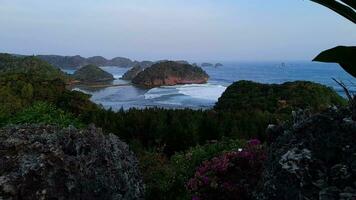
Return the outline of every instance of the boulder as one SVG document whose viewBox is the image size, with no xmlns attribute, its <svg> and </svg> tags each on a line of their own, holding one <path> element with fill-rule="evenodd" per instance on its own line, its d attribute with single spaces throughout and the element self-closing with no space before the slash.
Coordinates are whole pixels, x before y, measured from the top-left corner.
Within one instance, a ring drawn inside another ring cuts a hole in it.
<svg viewBox="0 0 356 200">
<path fill-rule="evenodd" d="M 265 165 L 265 170 L 263 178 L 260 185 L 262 190 L 258 192 L 258 199 L 272 199 L 289 200 L 310 199 L 333 200 L 351 200 L 356 199 L 356 138 L 356 121 L 351 119 L 352 113 L 350 109 L 346 108 L 330 108 L 329 110 L 313 116 L 304 118 L 304 120 L 296 120 L 297 122 L 291 126 L 286 126 L 278 128 L 271 126 L 267 134 L 273 134 L 272 141 L 270 141 L 268 159 Z"/>
<path fill-rule="evenodd" d="M 5 200 L 28 199 L 66 199 L 71 200 L 80 199 L 93 200 L 97 199 L 104 200 L 124 200 L 143 199 L 144 192 L 144 188 L 138 168 L 138 162 L 136 158 L 125 143 L 120 141 L 118 137 L 112 134 L 104 135 L 101 130 L 92 126 L 87 129 L 79 130 L 71 127 L 64 129 L 55 126 L 37 125 L 22 125 L 0 129 L 0 199 Z"/>
</svg>

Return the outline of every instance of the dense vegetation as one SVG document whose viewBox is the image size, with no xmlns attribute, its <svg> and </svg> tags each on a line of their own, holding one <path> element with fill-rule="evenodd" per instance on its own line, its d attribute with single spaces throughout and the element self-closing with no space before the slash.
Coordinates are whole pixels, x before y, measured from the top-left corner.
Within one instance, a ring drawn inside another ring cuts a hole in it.
<svg viewBox="0 0 356 200">
<path fill-rule="evenodd" d="M 28 76 L 35 76 L 42 79 L 43 80 L 49 80 L 60 79 L 64 80 L 67 78 L 65 74 L 60 70 L 55 68 L 46 62 L 32 56 L 30 57 L 18 57 L 12 56 L 9 54 L 0 54 L 0 74 L 4 75 L 7 74 L 11 74 L 18 73 L 25 74 Z"/>
<path fill-rule="evenodd" d="M 113 75 L 103 70 L 97 66 L 95 65 L 87 65 L 79 69 L 73 74 L 73 78 L 76 80 L 83 82 L 90 82 L 88 83 L 95 82 L 101 82 L 110 81 L 114 80 L 114 79 Z"/>
<path fill-rule="evenodd" d="M 65 80 L 61 73 L 57 74 L 51 66 L 33 57 L 27 58 L 18 58 L 3 54 L 0 61 L 3 70 L 0 74 L 0 126 L 12 124 L 36 123 L 51 124 L 65 127 L 71 125 L 79 128 L 84 127 L 91 123 L 103 128 L 105 133 L 114 133 L 129 144 L 139 157 L 141 171 L 146 184 L 146 199 L 190 199 L 194 193 L 205 196 L 204 188 L 188 191 L 186 187 L 189 179 L 193 178 L 197 168 L 205 161 L 215 158 L 224 158 L 224 154 L 245 147 L 245 140 L 255 138 L 266 141 L 265 129 L 270 124 L 277 124 L 290 119 L 292 110 L 300 109 L 308 109 L 312 112 L 318 112 L 332 105 L 344 105 L 345 101 L 329 88 L 321 85 L 308 82 L 297 82 L 280 85 L 269 85 L 243 81 L 237 82 L 231 85 L 222 96 L 214 109 L 208 110 L 168 110 L 159 108 L 122 110 L 116 112 L 103 109 L 89 101 L 89 96 L 79 92 L 67 90 Z M 25 71 L 23 67 L 32 68 L 31 63 L 39 70 Z"/>
<path fill-rule="evenodd" d="M 190 83 L 206 83 L 209 77 L 206 72 L 199 67 L 188 64 L 183 64 L 179 62 L 169 61 L 165 62 L 160 62 L 155 64 L 141 72 L 136 75 L 132 80 L 133 83 L 141 86 L 148 87 L 152 87 L 164 85 L 172 85 Z"/>
<path fill-rule="evenodd" d="M 268 112 L 275 115 L 277 120 L 286 120 L 293 110 L 302 109 L 309 109 L 313 112 L 317 112 L 325 109 L 332 105 L 346 105 L 346 101 L 342 98 L 332 89 L 319 84 L 304 81 L 290 82 L 282 84 L 266 84 L 256 83 L 249 81 L 239 81 L 228 87 L 217 103 L 215 107 L 216 110 L 238 111 L 247 111 L 251 112 L 260 111 Z"/>
</svg>

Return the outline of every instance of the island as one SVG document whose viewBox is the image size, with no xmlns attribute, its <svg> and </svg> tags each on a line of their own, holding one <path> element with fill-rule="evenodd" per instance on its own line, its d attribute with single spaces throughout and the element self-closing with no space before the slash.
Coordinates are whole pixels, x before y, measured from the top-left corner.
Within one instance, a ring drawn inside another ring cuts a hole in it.
<svg viewBox="0 0 356 200">
<path fill-rule="evenodd" d="M 141 65 L 137 65 L 135 66 L 129 70 L 123 75 L 121 79 L 124 80 L 131 80 L 135 77 L 141 72 L 144 70 L 144 67 L 139 66 Z"/>
<path fill-rule="evenodd" d="M 135 77 L 132 79 L 132 83 L 144 87 L 153 88 L 151 87 L 165 86 L 163 85 L 170 86 L 180 84 L 202 84 L 207 82 L 209 78 L 208 74 L 203 70 L 199 67 L 193 66 L 189 64 L 184 64 L 172 61 L 163 62 L 157 63 L 148 68 L 141 72 Z"/>
<path fill-rule="evenodd" d="M 204 67 L 210 67 L 215 66 L 211 63 L 202 63 L 201 66 Z"/>
<path fill-rule="evenodd" d="M 114 80 L 114 79 L 113 75 L 103 70 L 97 66 L 95 65 L 90 64 L 83 67 L 78 70 L 73 74 L 73 78 L 78 81 L 83 82 L 90 83 L 101 82 L 105 82 Z"/>
<path fill-rule="evenodd" d="M 220 63 L 216 63 L 215 66 L 216 67 L 220 67 L 224 65 Z"/>
</svg>

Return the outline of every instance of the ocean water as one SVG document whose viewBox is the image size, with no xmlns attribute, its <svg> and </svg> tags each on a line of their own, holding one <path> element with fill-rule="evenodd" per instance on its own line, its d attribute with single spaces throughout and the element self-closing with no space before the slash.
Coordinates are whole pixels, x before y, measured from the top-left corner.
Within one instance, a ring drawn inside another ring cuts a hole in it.
<svg viewBox="0 0 356 200">
<path fill-rule="evenodd" d="M 281 83 L 290 81 L 303 80 L 311 81 L 323 84 L 331 87 L 336 90 L 339 94 L 344 96 L 343 90 L 332 78 L 343 81 L 349 88 L 351 92 L 356 92 L 356 80 L 345 72 L 336 64 L 330 64 L 307 62 L 290 62 L 286 63 L 276 62 L 227 62 L 221 67 L 206 67 L 202 68 L 211 76 L 207 84 L 191 84 L 172 86 L 164 86 L 151 89 L 145 89 L 134 86 L 129 82 L 120 79 L 124 73 L 128 70 L 127 68 L 109 67 L 111 66 L 101 68 L 114 75 L 116 79 L 111 87 L 94 88 L 83 85 L 75 87 L 74 90 L 78 90 L 92 95 L 91 100 L 108 108 L 115 110 L 121 109 L 154 107 L 173 108 L 207 109 L 213 107 L 217 100 L 230 84 L 239 80 L 250 80 L 263 83 Z M 74 70 L 63 70 L 69 73 L 74 73 Z M 114 86 L 119 84 L 121 86 Z"/>
</svg>

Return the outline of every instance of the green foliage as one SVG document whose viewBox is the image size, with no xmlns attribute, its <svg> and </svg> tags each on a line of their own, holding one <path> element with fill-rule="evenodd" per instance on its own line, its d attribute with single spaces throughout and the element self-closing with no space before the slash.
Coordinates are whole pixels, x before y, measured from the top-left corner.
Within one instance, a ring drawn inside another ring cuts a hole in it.
<svg viewBox="0 0 356 200">
<path fill-rule="evenodd" d="M 69 78 L 59 69 L 55 68 L 46 62 L 43 61 L 33 56 L 25 57 L 18 57 L 12 56 L 8 54 L 0 54 L 0 73 L 1 75 L 19 73 L 27 74 L 28 76 L 32 76 L 34 75 L 41 78 L 43 80 L 53 80 L 57 79 L 66 80 Z"/>
<path fill-rule="evenodd" d="M 216 110 L 225 111 L 231 111 L 235 112 L 248 111 L 249 113 L 264 112 L 264 114 L 268 113 L 274 116 L 275 120 L 283 121 L 289 118 L 292 110 L 301 109 L 309 109 L 313 112 L 318 112 L 332 105 L 345 105 L 346 101 L 341 97 L 331 88 L 315 83 L 303 81 L 289 82 L 282 84 L 263 84 L 250 81 L 240 81 L 230 85 L 220 98 L 215 107 Z"/>
<path fill-rule="evenodd" d="M 191 148 L 185 152 L 177 153 L 169 159 L 159 151 L 145 151 L 138 154 L 139 155 L 141 170 L 143 172 L 146 185 L 146 199 L 164 199 L 171 200 L 175 199 L 179 200 L 192 199 L 186 188 L 186 185 L 189 179 L 194 175 L 196 168 L 200 166 L 204 160 L 208 160 L 225 152 L 236 150 L 243 147 L 244 142 L 239 140 L 224 139 L 220 142 L 212 143 L 201 146 L 200 145 Z"/>
<path fill-rule="evenodd" d="M 355 57 L 356 53 L 356 47 L 347 47 L 339 46 L 334 48 L 327 50 L 318 55 L 314 60 L 314 61 L 339 63 L 340 66 L 351 75 L 356 78 L 356 61 Z M 352 0 L 341 0 L 341 2 L 335 0 L 310 0 L 320 4 L 330 9 L 356 24 L 356 1 Z"/>
<path fill-rule="evenodd" d="M 95 82 L 106 81 L 110 81 L 114 79 L 113 75 L 103 70 L 102 69 L 95 65 L 87 65 L 77 70 L 73 75 L 73 77 L 77 80 L 85 82 Z"/>
<path fill-rule="evenodd" d="M 208 75 L 202 68 L 188 64 L 183 64 L 178 62 L 169 61 L 165 62 L 160 62 L 155 64 L 141 72 L 136 75 L 132 80 L 133 83 L 145 87 L 152 87 L 162 85 L 167 85 L 170 78 L 175 79 L 180 79 L 184 81 L 190 80 L 195 81 L 193 80 L 198 80 L 206 81 L 209 77 Z"/>
<path fill-rule="evenodd" d="M 330 9 L 344 17 L 354 23 L 356 23 L 356 10 L 355 12 L 356 6 L 356 2 L 353 0 L 341 0 L 342 2 L 342 3 L 336 0 L 310 0 L 312 1 L 320 4 Z"/>
<path fill-rule="evenodd" d="M 66 86 L 64 78 L 61 73 L 57 73 L 57 69 L 44 62 L 32 57 L 28 58 L 16 57 L 5 54 L 0 54 L 0 124 L 4 124 L 8 118 L 10 118 L 20 111 L 38 101 L 47 102 L 56 106 L 64 110 L 78 115 L 87 111 L 97 108 L 97 106 L 89 100 L 89 96 L 82 93 L 66 90 Z"/>
<path fill-rule="evenodd" d="M 140 142 L 144 148 L 165 146 L 163 152 L 167 155 L 171 155 L 178 151 L 183 151 L 198 144 L 204 144 L 209 140 L 220 140 L 223 136 L 238 139 L 248 139 L 252 137 L 264 138 L 264 133 L 266 128 L 269 123 L 274 123 L 272 115 L 266 112 L 258 112 L 251 114 L 247 111 L 235 112 L 217 112 L 213 110 L 192 110 L 188 109 L 180 110 L 171 110 L 156 108 L 148 109 L 133 109 L 126 111 L 123 110 L 116 112 L 100 109 L 87 112 L 81 115 L 83 120 L 87 123 L 93 123 L 102 128 L 107 132 L 115 133 L 123 139 L 127 141 L 135 140 Z"/>
<path fill-rule="evenodd" d="M 38 124 L 57 125 L 63 127 L 67 127 L 71 125 L 78 128 L 85 127 L 82 123 L 72 115 L 63 111 L 63 110 L 57 108 L 53 105 L 43 102 L 36 102 L 31 106 L 22 110 L 9 119 L 7 123 L 10 124 L 29 124 L 33 123 Z"/>
<path fill-rule="evenodd" d="M 313 61 L 326 62 L 339 63 L 340 66 L 347 72 L 354 77 L 356 77 L 356 47 L 351 47 L 340 46 L 324 51 L 317 56 Z"/>
<path fill-rule="evenodd" d="M 32 84 L 29 83 L 25 85 L 22 88 L 21 93 L 21 97 L 27 100 L 31 100 L 33 97 L 34 90 Z"/>
</svg>

